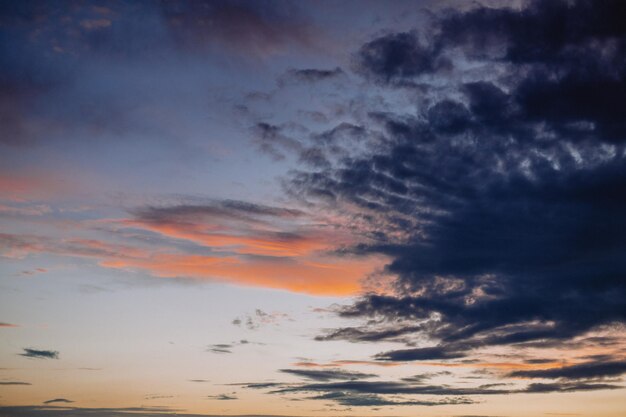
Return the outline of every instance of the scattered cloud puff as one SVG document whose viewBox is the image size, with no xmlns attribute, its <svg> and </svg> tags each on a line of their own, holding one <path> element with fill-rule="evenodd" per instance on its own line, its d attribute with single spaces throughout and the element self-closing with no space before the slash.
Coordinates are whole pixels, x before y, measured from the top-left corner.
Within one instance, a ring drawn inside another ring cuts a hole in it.
<svg viewBox="0 0 626 417">
<path fill-rule="evenodd" d="M 216 353 L 221 354 L 225 354 L 232 353 L 231 347 L 232 349 L 233 345 L 231 344 L 213 344 L 215 345 L 210 345 L 207 349 L 208 352 Z"/>
<path fill-rule="evenodd" d="M 252 342 L 246 339 L 241 339 L 241 340 L 229 343 L 217 344 L 210 345 L 207 349 L 207 351 L 220 354 L 229 353 L 233 353 L 233 348 L 238 346 L 253 345 L 263 345 L 263 343 L 256 342 Z M 202 381 L 204 380 L 199 380 Z"/>
<path fill-rule="evenodd" d="M 209 399 L 224 401 L 233 400 L 238 400 L 238 397 L 235 396 L 234 393 L 232 394 L 224 394 L 208 396 L 206 397 Z"/>
<path fill-rule="evenodd" d="M 44 268 L 37 268 L 29 270 L 24 270 L 19 273 L 20 275 L 25 276 L 31 276 L 36 275 L 42 273 L 48 272 L 48 270 Z"/>
<path fill-rule="evenodd" d="M 274 311 L 275 312 L 266 312 L 260 309 L 256 309 L 254 314 L 247 314 L 240 317 L 236 317 L 232 322 L 233 325 L 238 326 L 243 326 L 250 330 L 256 330 L 265 325 L 279 325 L 281 321 L 287 320 L 294 321 L 287 313 Z"/>
<path fill-rule="evenodd" d="M 18 355 L 30 358 L 43 359 L 59 359 L 59 352 L 50 350 L 41 350 L 29 348 L 24 348 L 22 353 Z"/>
</svg>

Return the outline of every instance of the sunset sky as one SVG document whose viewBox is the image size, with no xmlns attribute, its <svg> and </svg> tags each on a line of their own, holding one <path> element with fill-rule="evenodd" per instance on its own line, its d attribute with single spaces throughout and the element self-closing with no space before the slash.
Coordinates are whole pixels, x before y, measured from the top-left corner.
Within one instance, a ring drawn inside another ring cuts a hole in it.
<svg viewBox="0 0 626 417">
<path fill-rule="evenodd" d="M 626 411 L 626 2 L 620 0 L 472 1 L 450 0 L 384 1 L 0 0 L 0 417 L 106 417 L 172 415 L 508 417 L 549 416 L 624 417 Z"/>
</svg>

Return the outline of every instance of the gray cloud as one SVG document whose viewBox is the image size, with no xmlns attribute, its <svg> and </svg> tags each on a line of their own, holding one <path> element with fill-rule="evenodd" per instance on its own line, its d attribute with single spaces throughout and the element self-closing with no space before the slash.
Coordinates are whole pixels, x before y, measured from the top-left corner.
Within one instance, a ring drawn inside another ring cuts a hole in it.
<svg viewBox="0 0 626 417">
<path fill-rule="evenodd" d="M 48 400 L 43 402 L 43 404 L 47 404 L 64 403 L 71 403 L 75 402 L 64 398 L 57 398 L 55 399 Z"/>
<path fill-rule="evenodd" d="M 341 380 L 355 380 L 376 377 L 377 375 L 339 369 L 324 369 L 320 370 L 302 369 L 281 369 L 280 372 L 286 373 L 312 380 L 320 381 Z"/>
<path fill-rule="evenodd" d="M 59 352 L 50 350 L 41 350 L 29 348 L 24 348 L 22 353 L 18 355 L 30 358 L 45 359 L 59 359 Z"/>
<path fill-rule="evenodd" d="M 236 400 L 239 398 L 234 395 L 228 394 L 219 394 L 221 395 L 207 396 L 207 398 L 217 400 L 223 401 L 232 400 Z"/>
<path fill-rule="evenodd" d="M 233 344 L 213 344 L 208 347 L 207 350 L 209 352 L 221 354 L 228 354 L 232 353 Z"/>
<path fill-rule="evenodd" d="M 509 374 L 513 377 L 534 378 L 557 379 L 585 379 L 609 377 L 616 377 L 626 373 L 626 361 L 598 361 L 596 362 L 589 362 L 557 368 L 553 368 L 540 370 L 516 371 Z"/>
<path fill-rule="evenodd" d="M 291 82 L 300 83 L 314 83 L 337 78 L 345 74 L 341 68 L 337 67 L 333 69 L 291 69 L 281 76 L 278 81 L 280 85 Z"/>
</svg>

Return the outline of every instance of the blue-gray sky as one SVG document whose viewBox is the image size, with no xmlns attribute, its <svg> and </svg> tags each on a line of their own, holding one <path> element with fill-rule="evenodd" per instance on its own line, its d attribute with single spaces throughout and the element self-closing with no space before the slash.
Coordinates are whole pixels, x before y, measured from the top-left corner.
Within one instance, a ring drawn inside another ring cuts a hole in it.
<svg viewBox="0 0 626 417">
<path fill-rule="evenodd" d="M 626 372 L 626 160 L 626 10 L 619 0 L 489 1 L 63 1 L 0 1 L 0 414 L 13 416 L 166 414 L 243 415 L 517 416 L 540 415 L 622 416 L 626 410 L 623 377 Z"/>
</svg>

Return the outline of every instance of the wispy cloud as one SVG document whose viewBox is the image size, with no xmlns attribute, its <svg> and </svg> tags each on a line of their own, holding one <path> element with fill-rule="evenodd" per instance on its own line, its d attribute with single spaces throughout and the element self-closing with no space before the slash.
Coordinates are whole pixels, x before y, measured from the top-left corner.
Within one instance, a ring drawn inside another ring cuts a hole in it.
<svg viewBox="0 0 626 417">
<path fill-rule="evenodd" d="M 28 348 L 24 348 L 22 353 L 18 355 L 30 358 L 43 359 L 59 359 L 59 352 L 50 350 L 43 350 Z"/>
<path fill-rule="evenodd" d="M 626 373 L 626 361 L 599 361 L 595 362 L 588 362 L 555 368 L 535 370 L 521 370 L 510 373 L 511 377 L 532 378 L 555 379 L 575 380 L 578 379 L 589 379 L 611 377 L 616 377 Z"/>
<path fill-rule="evenodd" d="M 394 405 L 425 405 L 430 406 L 456 404 L 470 404 L 474 402 L 470 397 L 474 396 L 566 392 L 606 390 L 624 388 L 623 386 L 598 382 L 562 382 L 546 384 L 542 383 L 533 383 L 521 388 L 505 388 L 503 384 L 493 384 L 474 387 L 456 387 L 448 385 L 432 385 L 424 384 L 419 381 L 349 381 L 303 384 L 296 384 L 280 383 L 268 385 L 242 384 L 246 388 L 264 389 L 271 388 L 268 394 L 280 394 L 320 392 L 317 396 L 308 398 L 322 400 L 331 400 L 345 406 L 350 402 L 349 398 L 354 398 L 354 405 Z M 449 397 L 438 401 L 427 401 L 416 399 L 410 399 L 400 400 L 389 398 L 390 395 L 395 397 L 400 396 L 424 395 Z"/>
<path fill-rule="evenodd" d="M 307 369 L 281 369 L 280 372 L 285 373 L 312 380 L 319 381 L 342 380 L 358 380 L 376 377 L 378 375 L 372 374 L 368 374 L 360 372 L 343 370 L 344 369 L 325 369 L 321 370 Z"/>
<path fill-rule="evenodd" d="M 213 344 L 215 345 L 210 345 L 207 349 L 208 352 L 216 353 L 221 354 L 227 354 L 232 353 L 232 349 L 233 345 L 231 344 Z"/>
<path fill-rule="evenodd" d="M 335 255 L 330 250 L 350 238 L 345 234 L 312 229 L 301 225 L 303 212 L 293 209 L 258 205 L 237 201 L 224 201 L 218 204 L 202 206 L 175 206 L 157 209 L 151 208 L 138 210 L 134 219 L 98 222 L 114 227 L 113 233 L 120 229 L 142 229 L 159 234 L 169 240 L 156 250 L 146 248 L 132 241 L 122 244 L 95 239 L 76 238 L 56 239 L 34 235 L 0 234 L 0 251 L 5 257 L 19 258 L 38 253 L 49 253 L 61 256 L 92 258 L 105 268 L 140 270 L 158 277 L 204 279 L 323 295 L 344 295 L 355 294 L 360 290 L 362 278 L 382 264 L 381 258 L 360 259 Z M 189 250 L 189 243 L 202 246 L 205 250 Z M 296 231 L 284 230 L 296 227 Z"/>
<path fill-rule="evenodd" d="M 64 403 L 71 403 L 75 402 L 64 398 L 56 398 L 54 399 L 48 400 L 43 402 L 43 404 L 47 404 Z"/>
<path fill-rule="evenodd" d="M 223 401 L 236 400 L 239 398 L 234 395 L 230 394 L 219 394 L 221 395 L 217 395 L 207 396 L 208 399 L 218 400 Z"/>
</svg>

